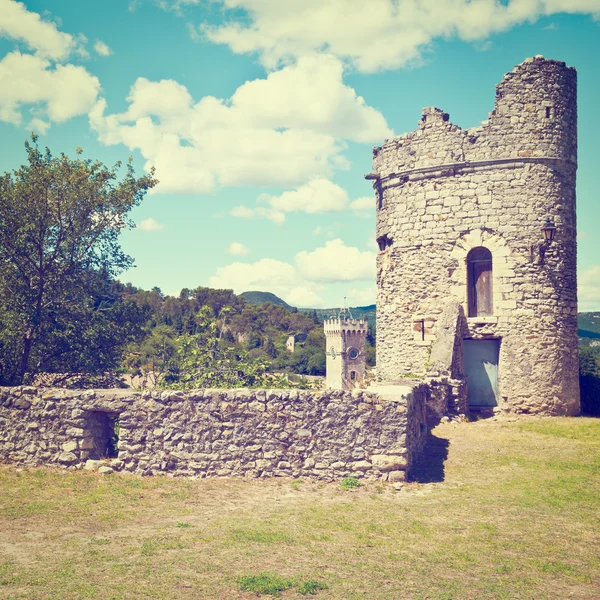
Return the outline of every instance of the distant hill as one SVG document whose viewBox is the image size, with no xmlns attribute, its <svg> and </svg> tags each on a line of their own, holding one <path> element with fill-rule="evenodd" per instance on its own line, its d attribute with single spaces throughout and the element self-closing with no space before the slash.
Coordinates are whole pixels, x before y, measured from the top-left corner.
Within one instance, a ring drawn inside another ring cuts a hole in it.
<svg viewBox="0 0 600 600">
<path fill-rule="evenodd" d="M 578 335 L 584 345 L 588 345 L 590 341 L 600 339 L 600 312 L 587 312 L 578 314 Z"/>
<path fill-rule="evenodd" d="M 600 335 L 600 312 L 587 312 L 583 313 L 578 313 L 578 327 L 580 331 L 580 336 L 585 337 L 581 332 L 590 333 L 594 333 Z"/>
<path fill-rule="evenodd" d="M 253 291 L 249 291 L 238 294 L 243 298 L 249 303 L 255 305 L 261 305 L 267 302 L 269 302 L 275 305 L 281 306 L 287 309 L 292 309 L 292 307 L 283 300 L 274 294 L 269 292 Z"/>
</svg>

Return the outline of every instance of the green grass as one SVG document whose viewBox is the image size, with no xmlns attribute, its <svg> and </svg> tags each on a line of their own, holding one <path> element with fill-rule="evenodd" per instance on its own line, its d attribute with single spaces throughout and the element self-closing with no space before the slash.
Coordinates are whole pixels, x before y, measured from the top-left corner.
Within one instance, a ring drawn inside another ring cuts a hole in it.
<svg viewBox="0 0 600 600">
<path fill-rule="evenodd" d="M 0 466 L 0 599 L 74 600 L 85 599 L 252 599 L 259 595 L 301 598 L 307 595 L 325 599 L 429 599 L 485 600 L 574 598 L 584 600 L 600 596 L 600 419 L 530 419 L 514 422 L 483 420 L 472 423 L 439 425 L 433 433 L 439 445 L 419 472 L 444 474 L 432 483 L 407 483 L 399 494 L 386 484 L 364 482 L 350 494 L 337 483 L 325 484 L 311 481 L 223 479 L 197 480 L 150 478 L 45 469 L 21 470 Z M 447 455 L 441 463 L 441 447 L 447 448 Z"/>
<path fill-rule="evenodd" d="M 238 586 L 240 590 L 252 592 L 257 595 L 269 595 L 279 597 L 280 592 L 294 588 L 300 595 L 314 595 L 320 591 L 328 588 L 321 583 L 312 579 L 305 580 L 294 578 L 286 578 L 275 575 L 271 573 L 261 573 L 257 575 L 242 576 L 238 580 Z"/>
</svg>

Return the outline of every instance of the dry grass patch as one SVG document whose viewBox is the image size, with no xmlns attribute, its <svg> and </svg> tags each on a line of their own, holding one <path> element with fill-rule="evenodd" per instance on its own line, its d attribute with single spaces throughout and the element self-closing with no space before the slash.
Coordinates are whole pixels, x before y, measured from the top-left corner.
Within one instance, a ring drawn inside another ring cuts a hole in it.
<svg viewBox="0 0 600 600">
<path fill-rule="evenodd" d="M 195 481 L 47 470 L 18 471 L 11 467 L 0 467 L 0 598 L 55 599 L 211 598 L 302 597 L 355 599 L 413 598 L 418 599 L 599 598 L 600 421 L 589 419 L 530 419 L 513 422 L 491 421 L 439 426 L 430 438 L 429 458 L 419 467 L 418 480 L 397 493 L 387 486 L 370 484 L 344 491 L 338 482 L 326 485 L 308 481 L 212 479 Z"/>
</svg>

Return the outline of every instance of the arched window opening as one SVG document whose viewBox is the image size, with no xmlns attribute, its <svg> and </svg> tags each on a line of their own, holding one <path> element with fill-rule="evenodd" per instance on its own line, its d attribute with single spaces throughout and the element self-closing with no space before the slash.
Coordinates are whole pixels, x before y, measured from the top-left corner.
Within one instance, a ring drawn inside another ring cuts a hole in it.
<svg viewBox="0 0 600 600">
<path fill-rule="evenodd" d="M 355 380 L 356 378 L 356 372 L 351 370 L 350 375 L 351 380 Z"/>
<path fill-rule="evenodd" d="M 468 297 L 468 317 L 490 316 L 493 315 L 492 272 L 492 257 L 491 252 L 486 248 L 482 247 L 478 247 L 471 250 L 467 256 L 467 275 Z"/>
</svg>

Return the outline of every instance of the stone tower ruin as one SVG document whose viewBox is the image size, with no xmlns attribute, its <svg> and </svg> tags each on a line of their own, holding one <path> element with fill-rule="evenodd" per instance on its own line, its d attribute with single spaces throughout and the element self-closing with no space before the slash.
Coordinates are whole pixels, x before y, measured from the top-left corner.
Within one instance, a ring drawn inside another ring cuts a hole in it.
<svg viewBox="0 0 600 600">
<path fill-rule="evenodd" d="M 536 56 L 515 67 L 496 87 L 495 107 L 483 124 L 465 131 L 450 122 L 448 114 L 437 108 L 426 108 L 416 130 L 387 141 L 373 150 L 373 172 L 365 176 L 373 181 L 377 204 L 377 285 L 377 368 L 379 378 L 388 383 L 417 375 L 447 376 L 466 383 L 468 406 L 520 412 L 573 415 L 579 413 L 576 265 L 575 185 L 577 162 L 576 99 L 576 71 L 564 63 Z"/>
<path fill-rule="evenodd" d="M 365 373 L 365 349 L 368 324 L 367 320 L 354 319 L 343 309 L 338 317 L 324 320 L 324 329 L 326 337 L 326 388 L 348 390 L 363 386 Z"/>
</svg>

